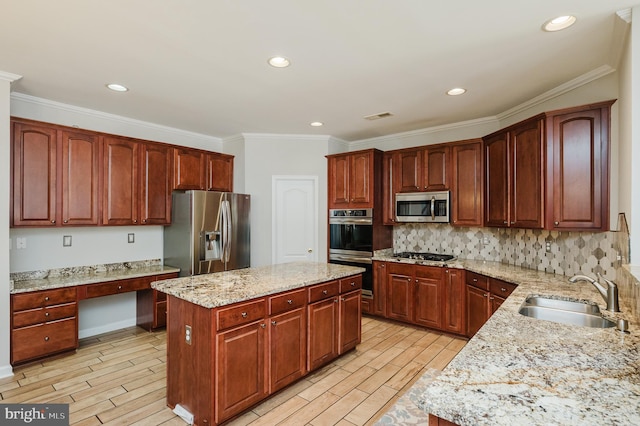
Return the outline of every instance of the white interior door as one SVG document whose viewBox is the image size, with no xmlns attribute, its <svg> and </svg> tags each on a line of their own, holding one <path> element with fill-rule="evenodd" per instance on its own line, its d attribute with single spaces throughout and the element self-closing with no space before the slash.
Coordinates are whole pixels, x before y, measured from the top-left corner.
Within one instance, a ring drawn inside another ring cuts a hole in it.
<svg viewBox="0 0 640 426">
<path fill-rule="evenodd" d="M 317 186 L 318 180 L 317 176 L 275 176 L 272 178 L 273 184 L 273 204 L 272 256 L 274 264 L 296 261 L 318 261 L 318 217 Z"/>
</svg>

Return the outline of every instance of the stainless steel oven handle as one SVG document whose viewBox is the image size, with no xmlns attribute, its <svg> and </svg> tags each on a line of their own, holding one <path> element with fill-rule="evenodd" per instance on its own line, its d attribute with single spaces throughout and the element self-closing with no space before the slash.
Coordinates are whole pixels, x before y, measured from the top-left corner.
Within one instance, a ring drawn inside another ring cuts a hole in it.
<svg viewBox="0 0 640 426">
<path fill-rule="evenodd" d="M 330 254 L 330 261 L 333 260 L 345 261 L 357 263 L 368 264 L 372 264 L 372 262 L 371 258 L 367 258 L 363 257 L 353 256 L 334 254 Z"/>
<path fill-rule="evenodd" d="M 358 225 L 372 225 L 372 218 L 358 218 L 360 219 L 352 218 L 330 218 L 329 220 L 329 224 L 335 224 Z"/>
<path fill-rule="evenodd" d="M 431 201 L 431 214 L 432 220 L 435 220 L 435 196 L 432 196 Z"/>
</svg>

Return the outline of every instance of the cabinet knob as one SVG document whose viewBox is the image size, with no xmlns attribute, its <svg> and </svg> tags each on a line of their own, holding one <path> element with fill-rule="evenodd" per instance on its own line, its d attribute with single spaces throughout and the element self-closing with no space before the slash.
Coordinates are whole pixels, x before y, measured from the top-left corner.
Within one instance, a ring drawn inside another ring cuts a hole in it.
<svg viewBox="0 0 640 426">
<path fill-rule="evenodd" d="M 48 312 L 46 312 L 45 315 L 45 317 L 49 317 L 50 313 Z"/>
<path fill-rule="evenodd" d="M 483 294 L 483 297 L 488 297 L 488 294 L 484 293 L 486 294 Z"/>
<path fill-rule="evenodd" d="M 473 282 L 477 282 L 478 281 L 477 278 L 473 278 Z"/>
<path fill-rule="evenodd" d="M 262 327 L 264 329 L 266 326 L 266 324 L 262 323 L 261 325 L 261 329 Z"/>
<path fill-rule="evenodd" d="M 55 220 L 51 220 L 51 223 L 54 224 L 57 222 Z"/>
<path fill-rule="evenodd" d="M 147 222 L 145 218 L 144 220 L 143 218 L 142 223 L 146 223 Z"/>
<path fill-rule="evenodd" d="M 350 285 L 353 287 L 355 287 L 355 282 L 351 282 Z"/>
<path fill-rule="evenodd" d="M 512 221 L 511 224 L 515 224 L 515 221 Z"/>
<path fill-rule="evenodd" d="M 507 290 L 506 288 L 501 287 L 501 291 L 504 292 L 508 291 Z"/>
<path fill-rule="evenodd" d="M 508 222 L 506 221 L 504 221 L 503 224 L 508 224 Z"/>
<path fill-rule="evenodd" d="M 49 341 L 49 336 L 45 336 L 44 339 L 44 341 Z"/>
<path fill-rule="evenodd" d="M 418 283 L 418 279 L 415 279 L 415 282 Z"/>
<path fill-rule="evenodd" d="M 120 284 L 118 287 L 118 290 L 121 290 L 122 288 L 122 287 Z"/>
<path fill-rule="evenodd" d="M 334 299 L 334 303 L 338 303 L 340 301 L 337 299 L 338 298 Z"/>
<path fill-rule="evenodd" d="M 345 302 L 343 301 L 347 300 L 343 297 L 342 299 L 341 297 L 341 301 Z"/>
<path fill-rule="evenodd" d="M 321 292 L 325 295 L 329 294 L 328 293 L 328 290 L 324 290 Z"/>
<path fill-rule="evenodd" d="M 558 220 L 557 222 L 556 220 L 554 223 L 554 226 L 558 226 L 559 224 Z"/>
<path fill-rule="evenodd" d="M 137 220 L 135 219 L 134 218 L 133 223 L 137 223 Z"/>
<path fill-rule="evenodd" d="M 489 300 L 494 300 L 495 298 L 494 297 L 490 297 Z"/>
<path fill-rule="evenodd" d="M 242 312 L 241 314 L 242 318 L 247 318 L 248 315 L 247 312 Z"/>
<path fill-rule="evenodd" d="M 66 219 L 62 222 L 66 224 L 68 223 L 68 219 Z"/>
<path fill-rule="evenodd" d="M 288 299 L 287 302 L 290 306 L 292 304 L 292 300 L 290 299 Z"/>
<path fill-rule="evenodd" d="M 276 326 L 277 325 L 277 321 L 274 320 L 271 322 L 273 326 Z"/>
</svg>

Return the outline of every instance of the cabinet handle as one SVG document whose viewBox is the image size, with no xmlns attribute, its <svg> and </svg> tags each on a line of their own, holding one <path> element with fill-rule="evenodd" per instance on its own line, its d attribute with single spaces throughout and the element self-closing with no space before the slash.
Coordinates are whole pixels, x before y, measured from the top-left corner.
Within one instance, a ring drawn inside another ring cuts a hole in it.
<svg viewBox="0 0 640 426">
<path fill-rule="evenodd" d="M 473 278 L 473 282 L 477 282 L 478 281 L 477 278 Z"/>
<path fill-rule="evenodd" d="M 328 290 L 324 290 L 321 292 L 325 295 L 329 294 L 328 293 Z"/>
<path fill-rule="evenodd" d="M 290 299 L 288 299 L 287 302 L 290 306 L 292 304 L 292 300 Z"/>
<path fill-rule="evenodd" d="M 495 298 L 494 297 L 490 297 L 489 300 L 494 300 Z"/>
<path fill-rule="evenodd" d="M 248 316 L 247 312 L 242 312 L 241 314 L 242 318 L 247 318 L 247 314 Z"/>
<path fill-rule="evenodd" d="M 558 220 L 557 222 L 556 220 L 554 223 L 554 226 L 558 226 L 559 224 Z"/>
<path fill-rule="evenodd" d="M 49 341 L 49 336 L 45 336 L 44 339 L 44 341 Z"/>
<path fill-rule="evenodd" d="M 274 320 L 271 322 L 273 326 L 276 326 L 277 325 L 277 321 Z"/>
</svg>

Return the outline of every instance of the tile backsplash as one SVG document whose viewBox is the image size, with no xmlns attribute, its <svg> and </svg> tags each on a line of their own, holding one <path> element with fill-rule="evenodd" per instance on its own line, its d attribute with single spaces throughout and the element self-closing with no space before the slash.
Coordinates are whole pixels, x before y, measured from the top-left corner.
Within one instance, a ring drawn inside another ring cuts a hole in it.
<svg viewBox="0 0 640 426">
<path fill-rule="evenodd" d="M 629 258 L 628 232 L 624 221 L 622 231 L 615 231 L 595 233 L 583 232 L 562 232 L 534 229 L 452 227 L 445 224 L 407 224 L 394 226 L 393 252 L 429 252 L 453 254 L 460 258 L 478 260 L 494 261 L 557 274 L 570 276 L 578 273 L 594 275 L 600 273 L 610 279 L 614 280 L 621 265 L 627 263 Z"/>
</svg>

